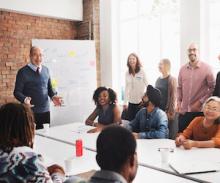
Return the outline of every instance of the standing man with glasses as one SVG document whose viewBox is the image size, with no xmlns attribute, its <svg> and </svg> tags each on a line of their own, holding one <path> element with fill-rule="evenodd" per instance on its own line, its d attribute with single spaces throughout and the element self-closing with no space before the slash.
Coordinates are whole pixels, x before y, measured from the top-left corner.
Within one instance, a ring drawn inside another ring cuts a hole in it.
<svg viewBox="0 0 220 183">
<path fill-rule="evenodd" d="M 181 67 L 178 78 L 178 90 L 177 107 L 177 111 L 179 114 L 179 132 L 182 132 L 195 117 L 204 115 L 201 111 L 202 105 L 206 99 L 212 95 L 215 86 L 215 82 L 214 78 L 213 73 L 210 66 L 200 60 L 199 55 L 198 44 L 193 43 L 188 46 L 188 54 L 189 62 Z"/>
<path fill-rule="evenodd" d="M 62 102 L 61 97 L 57 96 L 57 93 L 52 87 L 49 71 L 47 67 L 42 64 L 43 59 L 42 50 L 37 47 L 32 47 L 30 50 L 30 63 L 25 66 L 18 71 L 16 78 L 14 93 L 15 98 L 21 102 L 26 104 L 30 106 L 34 113 L 36 124 L 36 129 L 43 128 L 43 123 L 50 123 L 50 121 L 49 96 L 53 102 L 55 106 L 60 106 Z"/>
</svg>

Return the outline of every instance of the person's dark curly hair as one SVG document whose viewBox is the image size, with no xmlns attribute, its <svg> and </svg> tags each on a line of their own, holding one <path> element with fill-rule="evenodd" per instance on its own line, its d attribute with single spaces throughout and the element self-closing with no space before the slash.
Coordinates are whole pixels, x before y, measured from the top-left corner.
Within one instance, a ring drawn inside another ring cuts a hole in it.
<svg viewBox="0 0 220 183">
<path fill-rule="evenodd" d="M 106 91 L 108 92 L 109 96 L 109 104 L 116 104 L 117 99 L 117 95 L 115 91 L 110 88 L 102 87 L 98 87 L 95 91 L 93 95 L 93 99 L 95 103 L 96 106 L 99 107 L 100 107 L 100 105 L 98 101 L 99 96 L 101 92 Z"/>
<path fill-rule="evenodd" d="M 9 104 L 4 104 L 0 109 L 0 149 L 4 151 L 5 152 L 9 152 L 15 147 L 24 146 L 33 147 L 33 140 L 35 133 L 35 122 L 32 110 L 28 106 L 24 104 L 12 103 L 7 103 Z"/>
</svg>

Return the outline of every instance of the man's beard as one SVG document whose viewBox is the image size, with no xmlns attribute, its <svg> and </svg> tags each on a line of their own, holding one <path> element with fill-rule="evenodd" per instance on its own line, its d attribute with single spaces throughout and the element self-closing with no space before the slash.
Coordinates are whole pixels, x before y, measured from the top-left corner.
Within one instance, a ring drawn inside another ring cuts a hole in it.
<svg viewBox="0 0 220 183">
<path fill-rule="evenodd" d="M 190 53 L 189 58 L 191 62 L 195 62 L 197 59 L 195 54 L 191 54 Z M 193 55 L 193 59 L 192 57 Z"/>
<path fill-rule="evenodd" d="M 149 101 L 144 102 L 144 106 L 147 107 L 149 106 L 149 102 L 151 101 L 147 100 Z"/>
</svg>

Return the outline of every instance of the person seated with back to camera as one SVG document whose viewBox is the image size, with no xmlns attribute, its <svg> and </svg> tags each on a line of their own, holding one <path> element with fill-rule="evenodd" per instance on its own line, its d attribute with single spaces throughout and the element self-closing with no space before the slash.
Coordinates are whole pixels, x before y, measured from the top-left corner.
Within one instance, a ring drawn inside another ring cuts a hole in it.
<svg viewBox="0 0 220 183">
<path fill-rule="evenodd" d="M 161 95 L 160 91 L 152 86 L 153 85 L 148 85 L 146 94 L 143 98 L 143 104 L 145 107 L 143 108 L 138 112 L 133 120 L 126 124 L 123 124 L 124 127 L 132 131 L 135 138 L 146 139 L 155 139 L 168 138 L 169 131 L 168 128 L 168 120 L 167 116 L 165 112 L 159 108 L 160 105 Z"/>
<path fill-rule="evenodd" d="M 203 106 L 203 110 L 204 116 L 194 118 L 185 130 L 181 133 L 179 135 L 176 139 L 176 146 L 180 147 L 182 144 L 185 149 L 191 149 L 192 147 L 203 148 L 212 148 L 216 147 L 220 148 L 220 98 L 218 97 L 211 97 L 206 100 L 206 101 Z"/>
<path fill-rule="evenodd" d="M 8 103 L 1 106 L 0 111 L 0 182 L 9 183 L 18 183 L 41 182 L 50 183 L 54 182 L 59 183 L 63 182 L 65 179 L 65 173 L 62 167 L 55 165 L 48 167 L 44 165 L 43 157 L 39 154 L 34 151 L 33 148 L 35 132 L 35 128 L 36 126 L 32 110 L 26 104 Z"/>
<path fill-rule="evenodd" d="M 136 140 L 130 131 L 118 125 L 109 126 L 102 130 L 97 139 L 96 146 L 97 151 L 96 152 L 96 161 L 100 168 L 100 170 L 94 171 L 89 180 L 85 180 L 79 177 L 73 176 L 66 180 L 65 183 L 132 183 L 136 175 L 138 167 L 136 148 L 137 144 L 136 145 Z"/>
<path fill-rule="evenodd" d="M 104 127 L 113 124 L 120 124 L 121 122 L 121 116 L 119 108 L 117 104 L 116 105 L 117 97 L 117 96 L 115 92 L 110 88 L 102 87 L 98 87 L 95 91 L 93 95 L 93 99 L 96 106 L 95 110 L 91 113 L 87 119 L 86 118 L 85 124 L 88 125 L 96 127 L 96 128 L 93 129 L 88 131 L 88 133 L 92 133 L 101 131 Z M 98 117 L 98 122 L 93 121 Z"/>
</svg>

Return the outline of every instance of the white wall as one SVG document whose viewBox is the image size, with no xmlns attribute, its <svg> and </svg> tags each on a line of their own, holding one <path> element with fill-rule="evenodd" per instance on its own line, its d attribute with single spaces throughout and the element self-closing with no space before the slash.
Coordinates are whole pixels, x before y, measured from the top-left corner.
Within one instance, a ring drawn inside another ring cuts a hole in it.
<svg viewBox="0 0 220 183">
<path fill-rule="evenodd" d="M 208 63 L 208 51 L 207 51 L 209 46 L 208 43 L 209 43 L 208 32 L 208 1 L 206 0 L 181 0 L 180 3 L 181 3 L 180 8 L 181 6 L 180 27 L 180 36 L 181 42 L 180 40 L 181 54 L 181 65 L 187 62 L 188 62 L 187 49 L 190 43 L 194 42 L 198 44 L 199 45 L 200 53 L 200 57 L 203 61 L 207 61 Z"/>
<path fill-rule="evenodd" d="M 20 13 L 33 15 L 50 17 L 55 18 L 71 20 L 80 21 L 83 19 L 83 7 L 82 0 L 0 0 L 0 9 L 10 11 L 18 12 Z"/>
<path fill-rule="evenodd" d="M 206 62 L 210 62 L 209 57 L 210 59 L 209 50 L 210 47 L 209 42 L 210 39 L 209 34 L 209 26 L 210 28 L 209 21 L 210 16 L 209 7 L 209 1 L 207 0 L 200 0 L 200 55 L 202 60 Z"/>
<path fill-rule="evenodd" d="M 113 54 L 112 53 L 112 37 L 113 39 L 112 32 L 112 4 L 111 0 L 100 0 L 100 54 L 101 74 L 101 85 L 103 86 L 112 87 L 113 80 L 112 73 L 113 72 L 112 59 Z"/>
<path fill-rule="evenodd" d="M 199 1 L 201 0 L 182 0 L 184 1 L 180 1 L 181 12 L 180 17 L 180 36 L 181 42 L 180 40 L 181 58 L 181 65 L 187 62 L 188 62 L 187 51 L 187 49 L 190 43 L 194 42 L 198 44 L 200 44 L 200 9 L 199 7 L 200 3 Z"/>
</svg>

